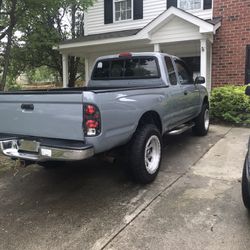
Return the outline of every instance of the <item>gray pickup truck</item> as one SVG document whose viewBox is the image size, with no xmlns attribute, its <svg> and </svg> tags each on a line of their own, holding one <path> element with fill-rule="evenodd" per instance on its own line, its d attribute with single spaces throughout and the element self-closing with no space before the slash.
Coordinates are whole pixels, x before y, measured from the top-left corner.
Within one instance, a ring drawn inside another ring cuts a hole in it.
<svg viewBox="0 0 250 250">
<path fill-rule="evenodd" d="M 196 135 L 205 136 L 209 129 L 209 103 L 207 89 L 202 85 L 206 80 L 202 77 L 197 77 L 194 81 L 191 73 L 183 61 L 176 57 L 161 53 L 122 53 L 122 54 L 98 58 L 92 72 L 91 79 L 86 87 L 80 88 L 9 92 L 0 92 L 0 152 L 13 159 L 29 163 L 35 162 L 41 165 L 45 165 L 52 162 L 75 161 L 82 160 L 106 152 L 123 147 L 122 152 L 133 175 L 138 182 L 143 183 L 153 182 L 160 168 L 162 149 L 162 136 L 166 133 L 177 134 L 191 128 Z"/>
</svg>

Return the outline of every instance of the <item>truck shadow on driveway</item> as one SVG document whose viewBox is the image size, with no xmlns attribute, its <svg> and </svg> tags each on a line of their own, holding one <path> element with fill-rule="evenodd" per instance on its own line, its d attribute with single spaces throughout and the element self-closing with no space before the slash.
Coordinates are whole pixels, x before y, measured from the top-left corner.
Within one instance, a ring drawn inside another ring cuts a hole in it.
<svg viewBox="0 0 250 250">
<path fill-rule="evenodd" d="M 13 200 L 13 194 L 21 199 L 32 201 L 39 198 L 44 201 L 55 200 L 59 200 L 63 197 L 71 197 L 79 195 L 83 198 L 85 193 L 87 197 L 97 198 L 99 193 L 105 193 L 109 196 L 117 190 L 122 192 L 127 188 L 130 192 L 133 188 L 137 191 L 142 187 L 134 184 L 118 164 L 111 164 L 95 158 L 81 162 L 71 163 L 64 166 L 48 169 L 35 165 L 30 166 L 25 169 L 18 169 L 18 173 L 13 177 L 14 170 L 10 170 L 2 176 L 4 184 L 6 181 L 6 186 L 2 191 L 2 195 L 6 194 Z M 178 136 L 164 136 L 164 145 L 162 165 L 159 174 L 163 171 L 181 173 L 185 172 L 190 165 L 202 156 L 212 142 L 218 139 L 218 135 L 213 136 L 212 131 L 207 139 L 192 136 L 190 131 Z"/>
</svg>

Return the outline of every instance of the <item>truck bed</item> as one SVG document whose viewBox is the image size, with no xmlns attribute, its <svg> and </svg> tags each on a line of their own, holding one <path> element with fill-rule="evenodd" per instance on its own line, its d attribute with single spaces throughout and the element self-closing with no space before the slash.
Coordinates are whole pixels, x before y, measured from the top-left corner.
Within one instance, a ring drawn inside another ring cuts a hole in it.
<svg viewBox="0 0 250 250">
<path fill-rule="evenodd" d="M 78 94 L 86 91 L 88 92 L 92 92 L 98 94 L 98 93 L 113 92 L 124 90 L 124 91 L 145 89 L 158 88 L 166 88 L 170 87 L 167 85 L 157 84 L 159 85 L 151 84 L 153 85 L 141 86 L 133 86 L 107 87 L 88 87 L 68 88 L 48 89 L 31 90 L 27 90 L 7 91 L 0 91 L 0 95 L 27 95 L 32 94 L 36 95 L 43 94 Z"/>
</svg>

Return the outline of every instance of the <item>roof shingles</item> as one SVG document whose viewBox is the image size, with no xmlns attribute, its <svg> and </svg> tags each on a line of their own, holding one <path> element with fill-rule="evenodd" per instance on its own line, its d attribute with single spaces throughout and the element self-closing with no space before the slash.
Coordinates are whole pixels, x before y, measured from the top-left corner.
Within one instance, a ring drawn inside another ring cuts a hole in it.
<svg viewBox="0 0 250 250">
<path fill-rule="evenodd" d="M 66 40 L 61 42 L 60 45 L 73 43 L 84 42 L 100 40 L 104 39 L 115 38 L 131 36 L 135 35 L 142 29 L 134 29 L 130 30 L 127 30 L 112 32 L 96 34 L 92 35 L 84 36 L 74 39 Z"/>
</svg>

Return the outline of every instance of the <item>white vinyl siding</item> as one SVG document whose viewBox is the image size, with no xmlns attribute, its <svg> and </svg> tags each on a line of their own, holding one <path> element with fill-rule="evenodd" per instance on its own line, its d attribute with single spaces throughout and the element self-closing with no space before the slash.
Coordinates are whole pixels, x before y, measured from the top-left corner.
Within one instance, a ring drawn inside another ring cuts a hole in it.
<svg viewBox="0 0 250 250">
<path fill-rule="evenodd" d="M 198 26 L 195 26 L 189 23 L 188 23 L 182 19 L 177 17 L 175 17 L 166 25 L 159 29 L 151 35 L 151 43 L 167 43 L 184 41 L 193 40 L 198 40 L 202 38 L 201 33 L 200 35 Z"/>
<path fill-rule="evenodd" d="M 85 35 L 97 34 L 107 32 L 112 32 L 124 30 L 137 29 L 142 28 L 158 16 L 164 11 L 166 10 L 166 0 L 144 0 L 144 7 L 143 14 L 144 18 L 139 20 L 127 20 L 113 23 L 109 24 L 104 24 L 104 0 L 97 0 L 92 7 L 89 8 L 85 15 Z M 192 14 L 204 19 L 212 19 L 212 9 L 207 10 L 194 10 L 188 11 Z M 132 12 L 132 19 L 133 19 L 133 10 Z"/>
<path fill-rule="evenodd" d="M 85 35 L 95 34 L 107 32 L 111 32 L 123 30 L 128 30 L 133 29 L 142 28 L 159 15 L 166 9 L 166 0 L 158 0 L 156 5 L 156 1 L 148 0 L 144 0 L 144 9 L 143 14 L 144 18 L 139 20 L 127 20 L 113 23 L 109 24 L 104 24 L 104 0 L 97 0 L 92 7 L 90 7 L 86 13 L 85 18 Z M 132 19 L 133 19 L 133 10 L 132 12 Z"/>
</svg>

